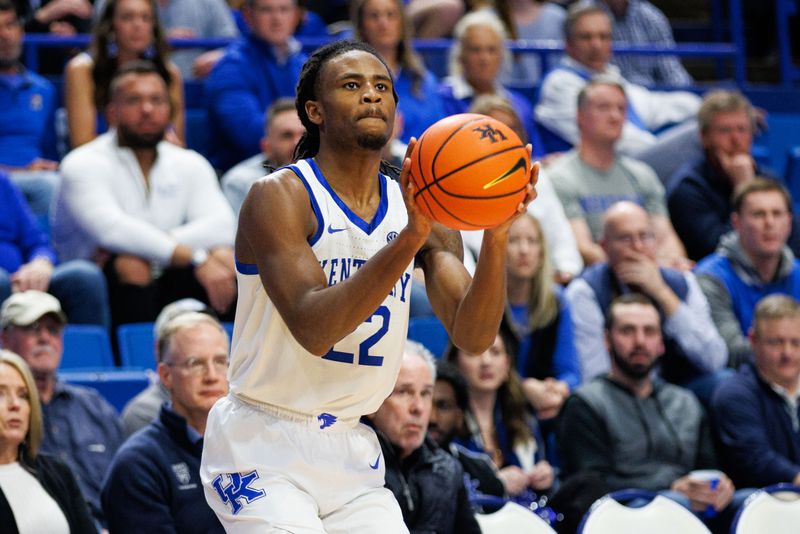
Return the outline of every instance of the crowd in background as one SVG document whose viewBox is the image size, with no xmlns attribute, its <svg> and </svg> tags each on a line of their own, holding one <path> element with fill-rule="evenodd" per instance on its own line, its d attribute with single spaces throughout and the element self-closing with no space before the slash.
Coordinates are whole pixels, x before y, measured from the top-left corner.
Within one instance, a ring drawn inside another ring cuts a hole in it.
<svg viewBox="0 0 800 534">
<path fill-rule="evenodd" d="M 294 106 L 295 88 L 306 58 L 299 37 L 358 38 L 375 48 L 391 71 L 399 100 L 394 134 L 383 157 L 398 166 L 410 140 L 441 118 L 457 113 L 482 112 L 510 126 L 542 162 L 537 199 L 509 230 L 506 313 L 494 344 L 485 354 L 471 354 L 452 346 L 439 355 L 409 341 L 396 390 L 368 423 L 378 430 L 386 456 L 387 484 L 397 497 L 410 530 L 470 532 L 475 495 L 493 495 L 527 505 L 549 503 L 563 518 L 554 526 L 567 533 L 597 496 L 630 486 L 664 493 L 700 515 L 713 531 L 722 532 L 751 489 L 800 479 L 800 242 L 793 200 L 777 175 L 752 157 L 753 136 L 768 119 L 737 90 L 711 87 L 701 95 L 676 56 L 612 56 L 613 43 L 674 45 L 669 19 L 647 0 L 584 0 L 573 2 L 526 0 L 345 0 L 316 3 L 291 0 L 0 0 L 0 351 L 0 517 L 53 532 L 148 531 L 166 523 L 187 532 L 218 523 L 205 502 L 198 474 L 205 420 L 213 401 L 227 393 L 228 338 L 219 321 L 233 321 L 236 302 L 235 221 L 251 185 L 272 169 L 291 164 L 305 127 Z M 65 324 L 96 324 L 112 335 L 123 324 L 154 321 L 159 380 L 132 401 L 122 418 L 95 392 L 58 379 Z M 22 65 L 25 32 L 64 36 L 91 33 L 89 49 L 54 48 L 41 55 L 38 74 Z M 206 153 L 189 150 L 184 86 L 188 80 L 202 85 L 209 140 Z M 564 46 L 546 71 L 537 55 L 509 52 L 507 39 L 550 39 Z M 446 69 L 432 69 L 414 47 L 415 38 L 451 37 Z M 411 319 L 432 316 L 422 275 L 414 273 Z M 170 49 L 169 40 L 227 37 L 232 43 L 219 49 Z M 463 232 L 465 265 L 473 270 L 481 232 Z M 720 469 L 714 489 L 691 478 L 693 469 Z M 424 430 L 405 442 L 395 424 L 405 416 Z"/>
</svg>

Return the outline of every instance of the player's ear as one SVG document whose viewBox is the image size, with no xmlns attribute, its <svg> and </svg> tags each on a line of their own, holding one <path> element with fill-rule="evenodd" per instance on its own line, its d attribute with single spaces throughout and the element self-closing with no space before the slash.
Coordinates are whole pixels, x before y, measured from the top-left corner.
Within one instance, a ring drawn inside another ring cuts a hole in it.
<svg viewBox="0 0 800 534">
<path fill-rule="evenodd" d="M 313 124 L 320 125 L 323 120 L 323 111 L 319 101 L 310 100 L 305 102 L 305 110 L 307 115 L 309 119 Z"/>
</svg>

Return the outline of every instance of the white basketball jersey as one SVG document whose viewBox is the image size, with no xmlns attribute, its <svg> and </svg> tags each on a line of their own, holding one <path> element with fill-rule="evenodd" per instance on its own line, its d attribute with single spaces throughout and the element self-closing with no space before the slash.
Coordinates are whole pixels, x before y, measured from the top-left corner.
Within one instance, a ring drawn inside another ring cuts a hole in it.
<svg viewBox="0 0 800 534">
<path fill-rule="evenodd" d="M 374 412 L 393 390 L 407 333 L 413 262 L 408 265 L 392 291 L 374 313 L 354 331 L 339 342 L 323 358 L 310 354 L 294 338 L 263 288 L 256 265 L 237 263 L 238 299 L 232 345 L 230 376 L 230 390 L 243 399 L 264 403 L 296 413 L 315 416 L 326 412 L 340 418 L 351 418 Z M 345 280 L 396 236 L 407 225 L 407 214 L 399 184 L 384 175 L 379 175 L 381 194 L 380 205 L 372 221 L 366 222 L 352 212 L 331 188 L 313 159 L 306 159 L 289 167 L 306 186 L 317 221 L 317 231 L 308 241 L 331 285 Z"/>
</svg>

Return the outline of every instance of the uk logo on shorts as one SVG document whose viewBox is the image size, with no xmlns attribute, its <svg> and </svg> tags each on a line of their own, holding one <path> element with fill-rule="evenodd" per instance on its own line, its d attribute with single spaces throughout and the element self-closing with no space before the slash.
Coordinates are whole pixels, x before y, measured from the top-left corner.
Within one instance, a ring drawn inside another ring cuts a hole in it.
<svg viewBox="0 0 800 534">
<path fill-rule="evenodd" d="M 337 421 L 337 417 L 329 413 L 323 413 L 317 416 L 317 420 L 321 422 L 320 429 L 324 429 L 333 425 Z"/>
<path fill-rule="evenodd" d="M 235 473 L 221 474 L 216 477 L 211 481 L 214 489 L 224 504 L 230 504 L 233 514 L 237 515 L 243 508 L 245 504 L 241 502 L 242 498 L 248 504 L 265 496 L 266 492 L 262 489 L 251 488 L 249 485 L 259 478 L 256 469 L 246 474 Z M 227 477 L 230 481 L 227 485 L 223 486 L 223 477 Z"/>
</svg>

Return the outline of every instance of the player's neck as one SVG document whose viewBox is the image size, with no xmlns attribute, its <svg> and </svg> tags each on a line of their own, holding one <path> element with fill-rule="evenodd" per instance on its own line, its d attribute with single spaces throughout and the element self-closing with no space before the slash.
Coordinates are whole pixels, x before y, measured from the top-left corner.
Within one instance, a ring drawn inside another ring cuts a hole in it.
<svg viewBox="0 0 800 534">
<path fill-rule="evenodd" d="M 314 159 L 328 182 L 337 194 L 346 201 L 351 208 L 355 208 L 359 205 L 368 205 L 379 192 L 379 184 L 376 178 L 380 168 L 380 152 L 360 150 L 351 150 L 346 153 L 346 157 L 342 157 L 343 152 L 322 146 Z"/>
</svg>

